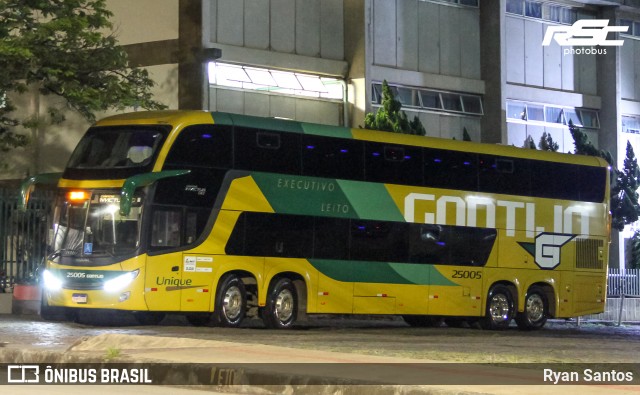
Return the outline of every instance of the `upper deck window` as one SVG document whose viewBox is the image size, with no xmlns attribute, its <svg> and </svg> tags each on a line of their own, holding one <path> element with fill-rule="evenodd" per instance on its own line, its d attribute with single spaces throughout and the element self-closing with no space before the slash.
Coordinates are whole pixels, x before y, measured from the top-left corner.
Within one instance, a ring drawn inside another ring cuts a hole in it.
<svg viewBox="0 0 640 395">
<path fill-rule="evenodd" d="M 134 127 L 95 127 L 90 129 L 81 140 L 72 155 L 67 167 L 75 169 L 111 169 L 145 167 L 153 161 L 163 139 L 163 132 L 152 128 Z"/>
</svg>

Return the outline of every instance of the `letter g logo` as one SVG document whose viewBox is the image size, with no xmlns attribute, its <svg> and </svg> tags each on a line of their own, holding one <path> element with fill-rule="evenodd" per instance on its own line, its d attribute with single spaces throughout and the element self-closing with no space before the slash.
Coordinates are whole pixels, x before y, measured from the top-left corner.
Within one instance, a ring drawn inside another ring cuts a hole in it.
<svg viewBox="0 0 640 395">
<path fill-rule="evenodd" d="M 535 258 L 535 262 L 540 268 L 549 270 L 553 269 L 559 265 L 561 261 L 561 248 L 576 236 L 571 234 L 545 233 L 541 233 L 536 238 L 534 243 L 529 243 L 519 242 L 520 245 Z"/>
</svg>

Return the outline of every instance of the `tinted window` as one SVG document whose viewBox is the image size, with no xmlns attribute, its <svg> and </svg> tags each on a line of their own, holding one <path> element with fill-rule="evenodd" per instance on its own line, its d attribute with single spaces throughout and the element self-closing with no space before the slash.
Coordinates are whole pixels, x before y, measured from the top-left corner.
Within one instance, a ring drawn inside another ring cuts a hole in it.
<svg viewBox="0 0 640 395">
<path fill-rule="evenodd" d="M 559 199 L 574 200 L 579 198 L 578 170 L 583 168 L 575 165 L 554 163 L 538 161 L 533 161 L 531 174 L 532 188 L 532 193 L 534 196 Z M 603 181 L 601 185 L 605 185 Z"/>
<path fill-rule="evenodd" d="M 171 148 L 164 165 L 213 167 L 228 168 L 231 166 L 232 154 L 232 139 L 231 130 L 228 126 L 205 125 L 198 125 L 185 128 L 179 135 Z"/>
<path fill-rule="evenodd" d="M 518 195 L 530 195 L 531 191 L 530 186 L 530 177 L 529 160 L 488 155 L 479 155 L 479 190 L 485 192 Z"/>
<path fill-rule="evenodd" d="M 473 191 L 477 190 L 477 154 L 453 151 L 424 148 L 424 167 L 425 171 L 424 176 L 426 186 L 466 190 Z"/>
<path fill-rule="evenodd" d="M 257 129 L 243 128 L 235 128 L 235 168 L 245 170 L 251 170 L 269 172 L 276 172 L 290 174 L 299 174 L 300 170 L 300 135 L 293 133 L 279 133 Z"/>
<path fill-rule="evenodd" d="M 312 250 L 312 236 L 313 218 L 311 217 L 284 215 L 268 215 L 257 213 L 248 213 L 246 218 L 245 231 L 246 238 L 245 251 L 246 255 L 255 256 L 280 257 L 306 257 L 311 256 Z"/>
<path fill-rule="evenodd" d="M 401 223 L 378 221 L 360 221 L 352 220 L 351 226 L 350 255 L 350 260 L 375 261 L 402 262 L 408 262 L 406 231 L 407 224 Z"/>
<path fill-rule="evenodd" d="M 363 143 L 359 141 L 353 140 L 329 138 L 319 136 L 307 135 L 302 136 L 302 147 L 303 175 L 331 178 L 360 180 L 364 179 Z"/>
<path fill-rule="evenodd" d="M 349 259 L 349 221 L 344 219 L 315 217 L 314 247 L 314 257 L 319 258 L 345 260 Z"/>
<path fill-rule="evenodd" d="M 366 181 L 397 184 L 416 185 L 422 185 L 422 151 L 420 148 L 407 146 L 396 146 L 379 143 L 366 143 L 366 151 L 365 155 L 366 161 Z"/>
</svg>

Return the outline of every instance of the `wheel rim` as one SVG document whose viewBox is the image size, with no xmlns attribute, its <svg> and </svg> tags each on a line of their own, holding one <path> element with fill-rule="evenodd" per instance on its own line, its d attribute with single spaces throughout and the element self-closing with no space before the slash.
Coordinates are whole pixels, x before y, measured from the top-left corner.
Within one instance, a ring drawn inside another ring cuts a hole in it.
<svg viewBox="0 0 640 395">
<path fill-rule="evenodd" d="M 224 295 L 223 304 L 223 309 L 225 317 L 230 321 L 237 319 L 240 315 L 242 311 L 242 294 L 239 288 L 235 286 L 231 286 L 233 287 L 228 288 Z"/>
<path fill-rule="evenodd" d="M 503 294 L 496 294 L 491 297 L 490 302 L 489 310 L 490 316 L 492 321 L 498 323 L 507 321 L 509 318 L 510 308 L 510 304 L 508 298 Z"/>
<path fill-rule="evenodd" d="M 544 318 L 545 311 L 544 306 L 544 302 L 542 298 L 539 294 L 532 294 L 527 298 L 526 303 L 526 311 L 527 317 L 529 321 L 534 323 L 539 321 Z"/>
<path fill-rule="evenodd" d="M 283 289 L 277 296 L 275 303 L 275 315 L 280 322 L 286 322 L 292 317 L 294 310 L 294 298 L 292 292 L 287 289 Z"/>
</svg>

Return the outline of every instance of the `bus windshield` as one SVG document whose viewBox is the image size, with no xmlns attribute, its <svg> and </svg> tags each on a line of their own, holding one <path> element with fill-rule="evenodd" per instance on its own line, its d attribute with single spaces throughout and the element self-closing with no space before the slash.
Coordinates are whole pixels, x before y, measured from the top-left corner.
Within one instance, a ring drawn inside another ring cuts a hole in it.
<svg viewBox="0 0 640 395">
<path fill-rule="evenodd" d="M 142 198 L 138 197 L 134 198 L 134 204 L 128 216 L 121 215 L 119 211 L 119 196 L 111 194 L 94 194 L 91 198 L 78 202 L 67 199 L 61 199 L 62 203 L 58 205 L 56 212 L 56 220 L 54 226 L 53 252 L 50 258 L 55 260 L 59 257 L 112 257 L 121 256 L 133 253 L 138 247 L 140 243 L 140 225 L 142 210 L 141 204 Z"/>
<path fill-rule="evenodd" d="M 146 127 L 94 127 L 89 130 L 80 141 L 73 153 L 68 164 L 68 168 L 81 169 L 107 169 L 140 167 L 148 165 L 153 159 L 162 142 L 163 134 L 160 130 Z"/>
</svg>

